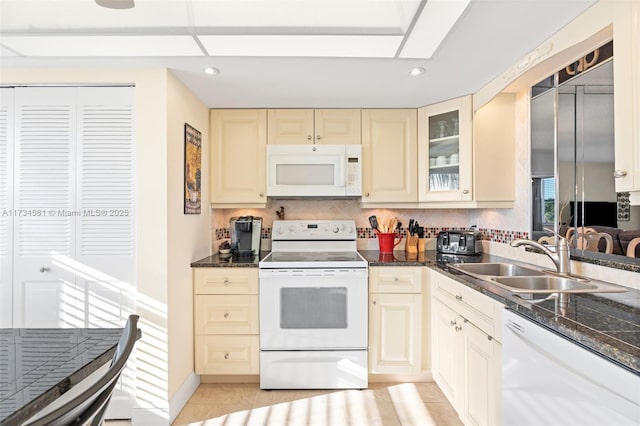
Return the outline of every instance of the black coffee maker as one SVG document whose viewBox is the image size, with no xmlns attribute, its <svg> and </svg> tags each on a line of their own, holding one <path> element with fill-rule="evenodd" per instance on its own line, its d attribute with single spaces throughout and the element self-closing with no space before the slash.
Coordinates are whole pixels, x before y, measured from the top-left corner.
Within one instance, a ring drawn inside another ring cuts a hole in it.
<svg viewBox="0 0 640 426">
<path fill-rule="evenodd" d="M 259 254 L 261 241 L 262 218 L 253 216 L 241 216 L 237 217 L 231 217 L 230 222 L 231 250 L 234 256 L 251 256 Z"/>
</svg>

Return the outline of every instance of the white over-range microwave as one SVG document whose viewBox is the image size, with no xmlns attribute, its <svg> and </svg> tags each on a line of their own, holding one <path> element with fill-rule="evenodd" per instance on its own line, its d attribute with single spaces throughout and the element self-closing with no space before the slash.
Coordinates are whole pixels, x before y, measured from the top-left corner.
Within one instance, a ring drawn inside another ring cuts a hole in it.
<svg viewBox="0 0 640 426">
<path fill-rule="evenodd" d="M 267 196 L 284 198 L 289 197 L 318 197 L 322 196 L 343 197 L 356 197 L 362 195 L 362 146 L 358 144 L 334 145 L 297 145 L 284 144 L 280 145 L 267 145 Z"/>
</svg>

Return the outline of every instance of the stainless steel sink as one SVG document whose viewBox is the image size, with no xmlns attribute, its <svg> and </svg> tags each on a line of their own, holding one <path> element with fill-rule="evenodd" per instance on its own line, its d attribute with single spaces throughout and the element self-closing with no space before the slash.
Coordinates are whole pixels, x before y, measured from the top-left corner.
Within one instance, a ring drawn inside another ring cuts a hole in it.
<svg viewBox="0 0 640 426">
<path fill-rule="evenodd" d="M 544 275 L 544 273 L 538 270 L 528 268 L 513 264 L 505 263 L 458 263 L 449 265 L 458 271 L 475 276 L 505 277 L 522 276 L 537 276 Z"/>
<path fill-rule="evenodd" d="M 513 293 L 545 294 L 560 293 L 587 293 L 610 292 L 624 292 L 627 290 L 622 287 L 595 280 L 591 280 L 585 277 L 571 276 L 544 270 L 539 270 L 509 263 L 455 263 L 448 266 L 453 269 L 478 279 L 490 282 Z"/>
<path fill-rule="evenodd" d="M 559 292 L 566 293 L 588 293 L 598 291 L 599 286 L 591 283 L 587 283 L 568 278 L 555 277 L 549 276 L 529 276 L 527 277 L 495 277 L 492 279 L 496 284 L 513 292 L 518 293 L 555 293 Z"/>
</svg>

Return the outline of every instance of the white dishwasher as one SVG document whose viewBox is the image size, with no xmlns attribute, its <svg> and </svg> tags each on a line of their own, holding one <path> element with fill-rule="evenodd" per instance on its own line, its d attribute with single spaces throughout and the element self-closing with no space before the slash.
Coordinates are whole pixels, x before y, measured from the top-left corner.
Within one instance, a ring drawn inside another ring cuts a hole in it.
<svg viewBox="0 0 640 426">
<path fill-rule="evenodd" d="M 633 373 L 605 359 L 541 326 L 506 309 L 503 316 L 503 424 L 507 426 L 592 425 L 640 425 L 640 376 Z"/>
</svg>

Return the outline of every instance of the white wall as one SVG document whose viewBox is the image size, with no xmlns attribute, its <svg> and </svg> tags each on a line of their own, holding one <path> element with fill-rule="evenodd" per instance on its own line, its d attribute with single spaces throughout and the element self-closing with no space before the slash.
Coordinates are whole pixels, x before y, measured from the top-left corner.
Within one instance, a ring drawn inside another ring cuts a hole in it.
<svg viewBox="0 0 640 426">
<path fill-rule="evenodd" d="M 167 204 L 166 209 L 168 213 L 168 311 L 170 320 L 168 324 L 169 339 L 168 394 L 170 400 L 174 397 L 180 388 L 194 373 L 193 332 L 193 296 L 191 263 L 210 254 L 210 231 L 209 168 L 209 108 L 170 73 L 168 77 L 167 146 Z M 201 177 L 202 187 L 201 214 L 184 214 L 183 198 L 184 194 L 184 124 L 187 123 L 201 132 L 202 136 Z M 177 415 L 172 404 L 171 409 L 171 419 Z"/>
</svg>

